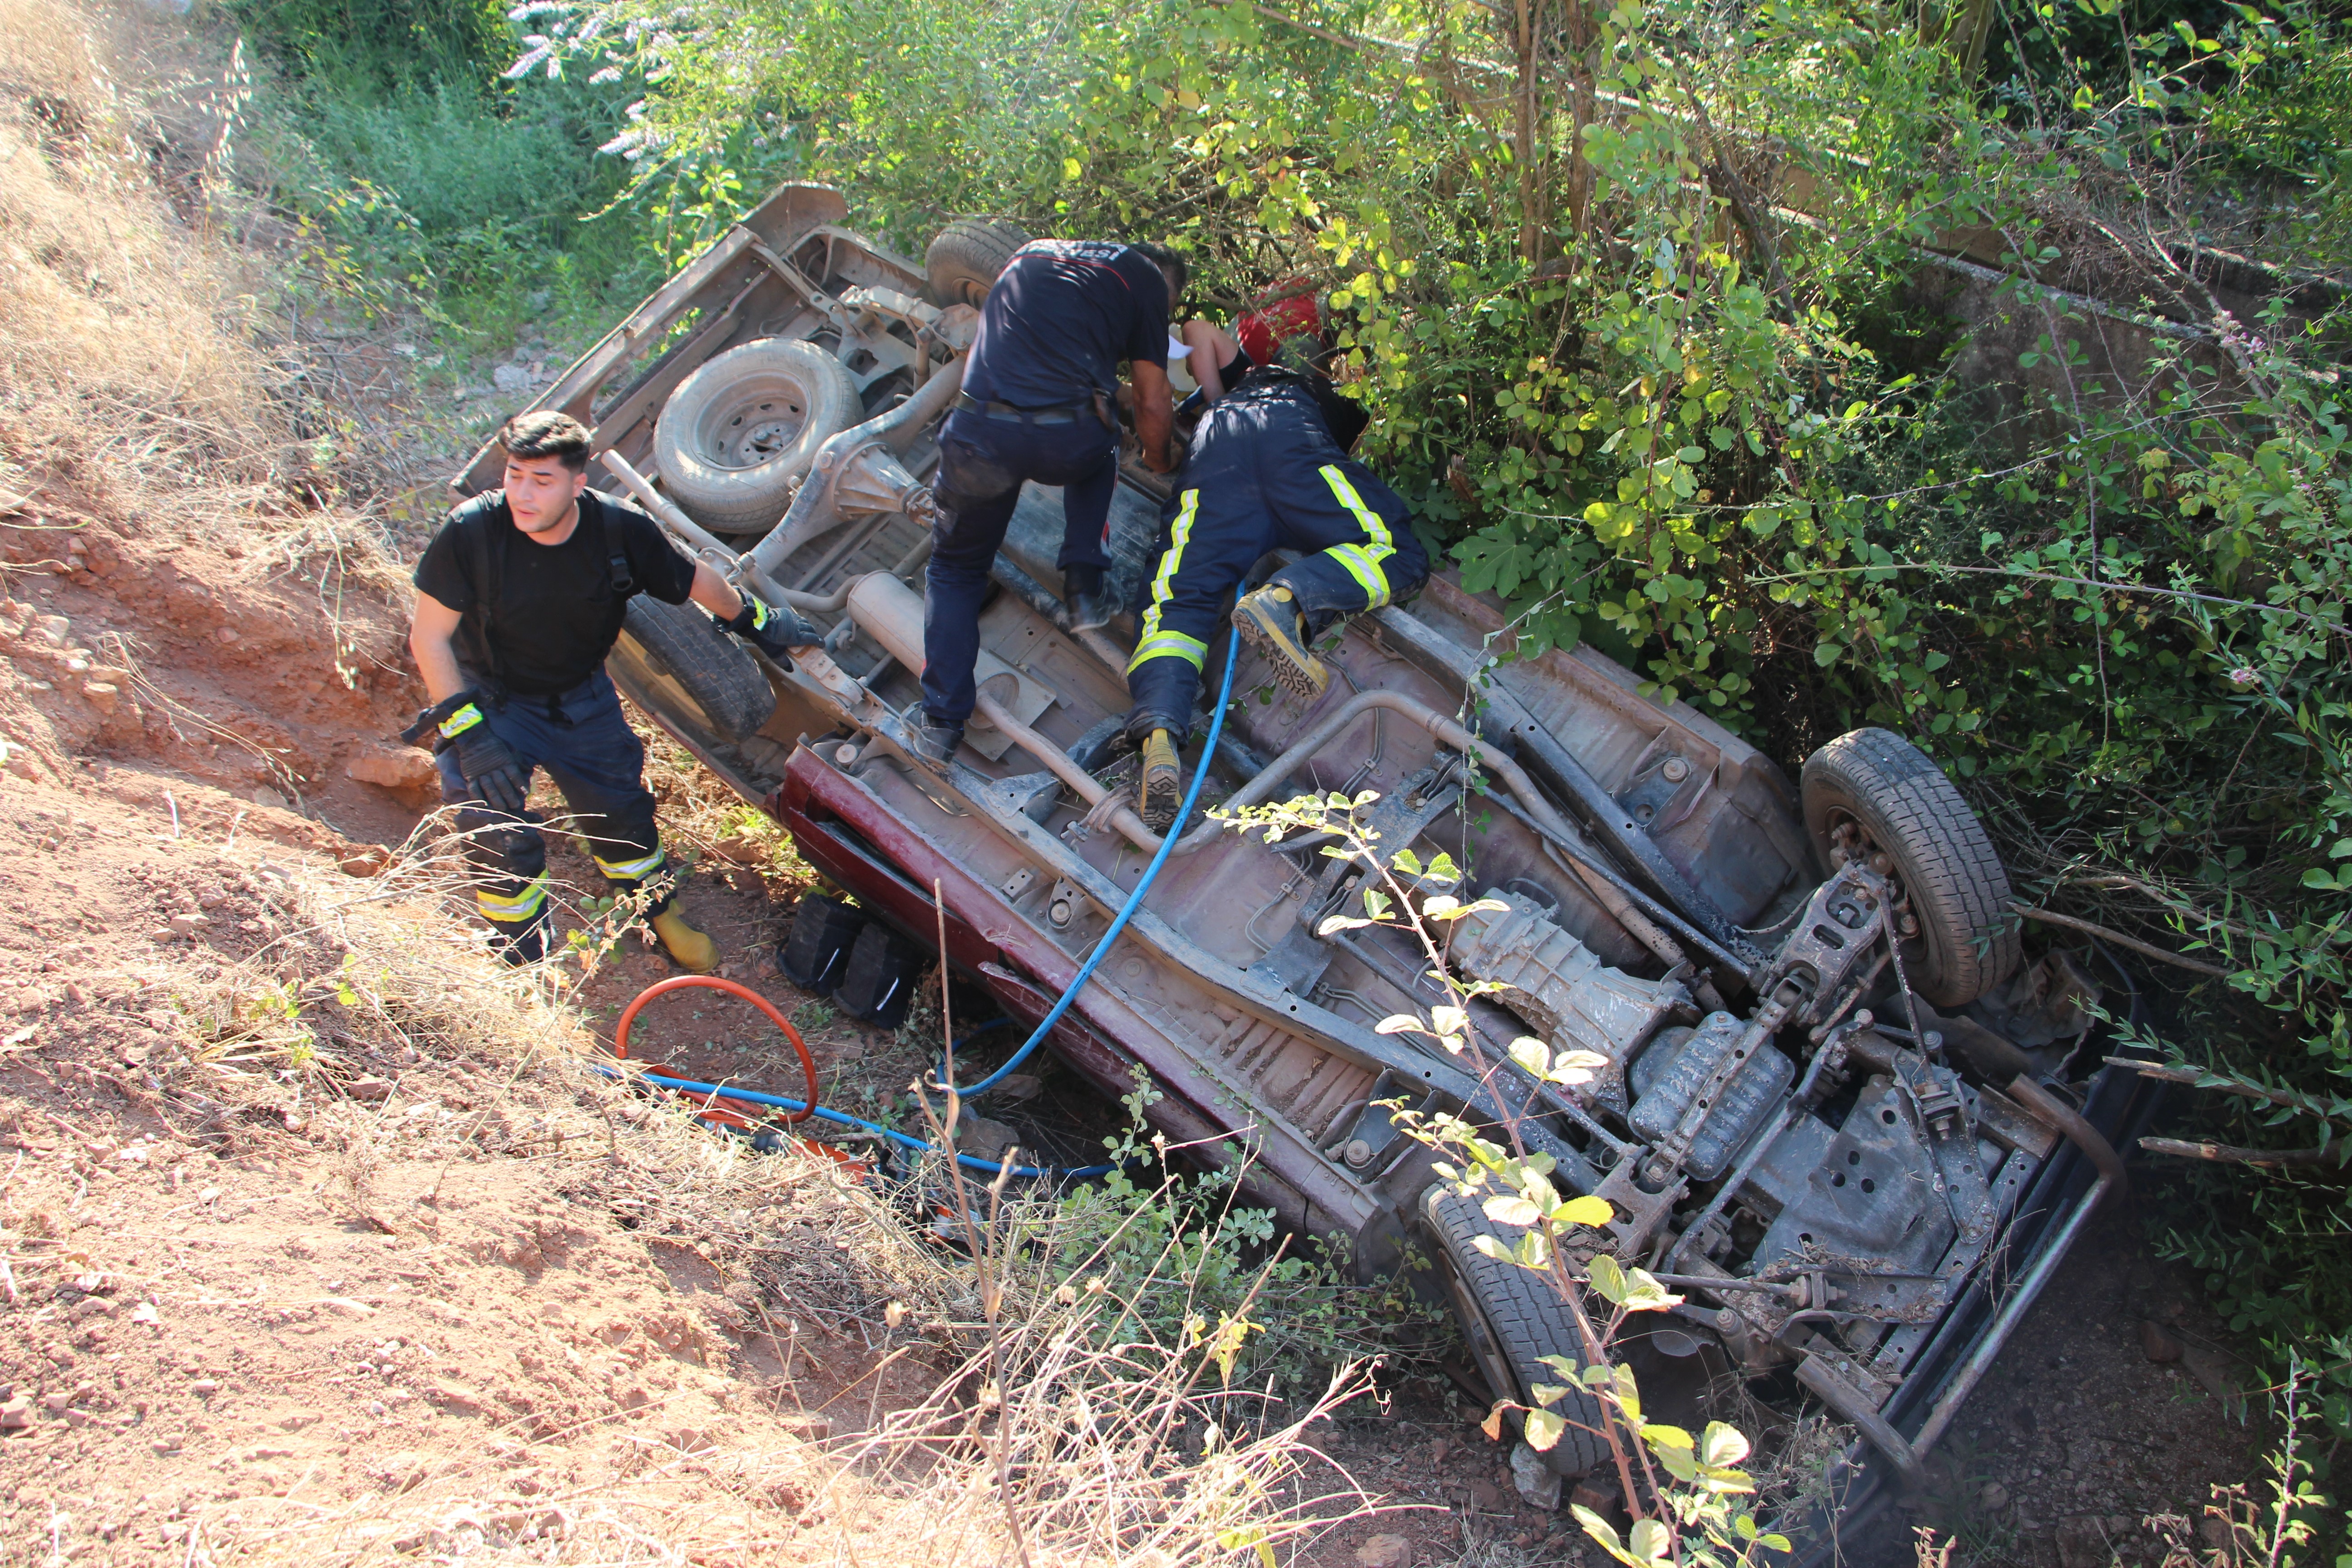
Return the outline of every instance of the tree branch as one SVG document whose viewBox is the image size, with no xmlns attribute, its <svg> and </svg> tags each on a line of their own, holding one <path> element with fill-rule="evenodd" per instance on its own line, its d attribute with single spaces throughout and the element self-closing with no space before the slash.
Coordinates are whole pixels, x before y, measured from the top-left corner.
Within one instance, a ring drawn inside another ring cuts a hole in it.
<svg viewBox="0 0 2352 1568">
<path fill-rule="evenodd" d="M 2232 972 L 2154 945 L 2084 920 L 2027 905 L 2021 900 L 2011 900 L 2010 907 L 2023 918 L 2079 931 L 2110 942 L 2156 960 L 2213 977 L 2225 978 Z"/>
<path fill-rule="evenodd" d="M 2352 1162 L 2352 1142 L 2341 1142 L 2315 1148 L 2285 1150 L 2263 1150 L 2152 1137 L 2139 1139 L 2139 1148 L 2150 1152 L 2222 1163 L 2275 1166 L 2331 1166 L 2341 1168 Z"/>
</svg>

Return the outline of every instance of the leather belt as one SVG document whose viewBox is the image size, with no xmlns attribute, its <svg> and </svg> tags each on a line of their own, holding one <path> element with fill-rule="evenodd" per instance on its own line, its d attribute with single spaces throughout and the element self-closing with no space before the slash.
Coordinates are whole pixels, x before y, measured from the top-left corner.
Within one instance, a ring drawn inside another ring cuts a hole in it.
<svg viewBox="0 0 2352 1568">
<path fill-rule="evenodd" d="M 1034 409 L 1026 409 L 1004 403 L 980 400 L 966 393 L 959 393 L 955 405 L 955 409 L 979 414 L 985 417 L 1005 419 L 1034 425 L 1075 424 L 1080 422 L 1081 415 L 1092 417 L 1093 410 L 1080 405 L 1068 405 Z"/>
</svg>

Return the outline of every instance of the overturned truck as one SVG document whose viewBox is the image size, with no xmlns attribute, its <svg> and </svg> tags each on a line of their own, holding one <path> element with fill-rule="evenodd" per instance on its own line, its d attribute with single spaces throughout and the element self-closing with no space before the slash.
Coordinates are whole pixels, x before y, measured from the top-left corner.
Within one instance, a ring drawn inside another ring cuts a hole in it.
<svg viewBox="0 0 2352 1568">
<path fill-rule="evenodd" d="M 1115 1095 L 1149 1075 L 1154 1124 L 1208 1161 L 1244 1160 L 1245 1189 L 1296 1229 L 1341 1239 L 1364 1275 L 1392 1269 L 1423 1237 L 1493 1395 L 1528 1402 L 1547 1355 L 1580 1356 L 1567 1307 L 1475 1245 L 1500 1228 L 1436 1180 L 1429 1150 L 1398 1127 L 1394 1107 L 1502 1123 L 1556 1162 L 1556 1183 L 1610 1200 L 1609 1250 L 1668 1279 L 1685 1300 L 1634 1345 L 1652 1405 L 1746 1383 L 1785 1405 L 1804 1390 L 1862 1435 L 1832 1479 L 1833 1518 L 1912 1477 L 2102 1199 L 2124 1181 L 2110 1141 L 2146 1110 L 2136 1077 L 2072 1077 L 2098 986 L 2064 954 L 2024 963 L 2002 867 L 1969 807 L 1928 758 L 1894 733 L 1865 729 L 1821 748 L 1792 791 L 1775 763 L 1695 710 L 1643 698 L 1633 675 L 1587 648 L 1513 659 L 1502 608 L 1440 572 L 1415 602 L 1360 618 L 1324 657 L 1338 679 L 1314 701 L 1285 692 L 1244 649 L 1203 802 L 1236 808 L 1307 790 L 1376 793 L 1370 821 L 1385 850 L 1448 851 L 1493 905 L 1457 923 L 1451 952 L 1466 976 L 1501 984 L 1469 1008 L 1493 1072 L 1482 1081 L 1435 1043 L 1374 1026 L 1444 1000 L 1402 932 L 1325 927 L 1368 872 L 1307 837 L 1273 844 L 1193 816 L 1132 921 L 1048 1038 L 1062 1063 Z M 944 784 L 909 764 L 937 426 L 951 405 L 985 289 L 1023 237 L 1000 221 L 959 221 L 914 265 L 846 229 L 837 193 L 782 187 L 574 365 L 542 398 L 592 426 L 610 488 L 636 496 L 690 552 L 825 627 L 824 644 L 782 670 L 719 634 L 697 610 L 636 598 L 611 668 L 626 695 L 739 792 L 789 826 L 803 857 L 856 902 L 806 901 L 790 951 L 802 978 L 837 988 L 853 1010 L 886 1007 L 941 891 L 951 961 L 1033 1029 L 1065 992 L 1160 845 L 1131 810 L 1115 751 L 1132 622 L 1074 635 L 1059 601 L 1057 498 L 1024 496 L 982 622 L 979 711 Z M 1129 464 L 1112 518 L 1116 583 L 1128 602 L 1151 565 L 1161 491 Z M 1523 1076 L 1507 1046 L 1525 1033 L 1606 1063 L 1573 1089 Z M 1550 1458 L 1579 1474 L 1606 1451 L 1572 1424 Z M 492 447 L 457 482 L 469 492 L 498 482 Z"/>
</svg>

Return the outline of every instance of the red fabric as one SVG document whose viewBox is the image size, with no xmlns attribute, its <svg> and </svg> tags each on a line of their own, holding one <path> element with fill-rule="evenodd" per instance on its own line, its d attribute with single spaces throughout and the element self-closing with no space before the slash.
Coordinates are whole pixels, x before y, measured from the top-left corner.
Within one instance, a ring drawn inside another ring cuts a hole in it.
<svg viewBox="0 0 2352 1568">
<path fill-rule="evenodd" d="M 1236 323 L 1235 338 L 1254 363 L 1261 365 L 1272 363 L 1284 342 L 1301 335 L 1320 336 L 1322 325 L 1318 297 L 1309 280 L 1302 277 L 1285 280 L 1269 289 L 1255 308 L 1243 315 Z"/>
</svg>

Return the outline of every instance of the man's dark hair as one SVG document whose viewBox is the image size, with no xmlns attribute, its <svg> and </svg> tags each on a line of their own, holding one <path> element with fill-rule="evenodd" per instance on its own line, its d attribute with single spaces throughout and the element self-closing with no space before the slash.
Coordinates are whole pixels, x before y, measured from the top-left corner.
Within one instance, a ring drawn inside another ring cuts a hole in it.
<svg viewBox="0 0 2352 1568">
<path fill-rule="evenodd" d="M 553 410 L 533 410 L 512 416 L 501 426 L 496 438 L 510 458 L 529 459 L 554 457 L 573 473 L 585 472 L 592 451 L 592 437 L 588 429 L 571 416 Z"/>
<path fill-rule="evenodd" d="M 1189 283 L 1189 266 L 1180 255 L 1164 246 L 1149 242 L 1135 242 L 1130 247 L 1156 264 L 1168 275 L 1171 285 L 1171 305 L 1172 309 Z"/>
</svg>

